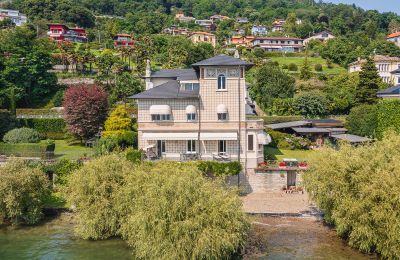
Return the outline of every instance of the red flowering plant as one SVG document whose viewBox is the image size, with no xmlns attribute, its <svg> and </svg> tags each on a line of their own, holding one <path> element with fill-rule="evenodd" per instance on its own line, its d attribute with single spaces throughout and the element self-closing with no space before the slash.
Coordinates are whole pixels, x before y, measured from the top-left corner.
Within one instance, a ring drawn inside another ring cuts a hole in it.
<svg viewBox="0 0 400 260">
<path fill-rule="evenodd" d="M 308 166 L 307 162 L 304 161 L 299 163 L 299 168 L 307 168 Z"/>
<path fill-rule="evenodd" d="M 279 162 L 279 165 L 278 163 L 279 168 L 285 168 L 286 167 L 286 163 L 284 162 Z"/>
<path fill-rule="evenodd" d="M 261 168 L 265 168 L 269 165 L 268 164 L 267 162 L 262 162 L 258 164 L 258 167 Z"/>
</svg>

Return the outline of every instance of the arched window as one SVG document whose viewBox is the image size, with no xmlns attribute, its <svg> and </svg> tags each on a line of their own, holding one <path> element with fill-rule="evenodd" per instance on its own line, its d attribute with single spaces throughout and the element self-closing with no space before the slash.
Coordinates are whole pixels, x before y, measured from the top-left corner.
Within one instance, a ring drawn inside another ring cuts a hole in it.
<svg viewBox="0 0 400 260">
<path fill-rule="evenodd" d="M 225 90 L 226 88 L 226 79 L 225 75 L 221 74 L 218 77 L 218 90 Z"/>
</svg>

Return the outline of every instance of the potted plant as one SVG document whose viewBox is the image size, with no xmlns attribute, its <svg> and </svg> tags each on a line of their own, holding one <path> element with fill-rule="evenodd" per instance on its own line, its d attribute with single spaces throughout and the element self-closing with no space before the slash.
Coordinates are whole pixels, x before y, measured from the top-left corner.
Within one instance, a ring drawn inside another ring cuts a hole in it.
<svg viewBox="0 0 400 260">
<path fill-rule="evenodd" d="M 286 168 L 286 163 L 284 162 L 279 162 L 278 167 L 281 169 Z"/>
</svg>

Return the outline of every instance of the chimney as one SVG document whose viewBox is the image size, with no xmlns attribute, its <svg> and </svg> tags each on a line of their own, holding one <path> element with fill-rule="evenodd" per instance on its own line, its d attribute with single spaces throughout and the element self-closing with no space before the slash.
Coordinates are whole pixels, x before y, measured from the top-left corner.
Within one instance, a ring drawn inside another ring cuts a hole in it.
<svg viewBox="0 0 400 260">
<path fill-rule="evenodd" d="M 146 90 L 151 89 L 153 87 L 153 83 L 151 81 L 151 72 L 152 74 L 150 61 L 148 58 L 146 62 L 145 78 L 146 86 Z"/>
<path fill-rule="evenodd" d="M 234 57 L 235 58 L 239 59 L 240 57 L 239 52 L 236 48 L 235 52 Z"/>
</svg>

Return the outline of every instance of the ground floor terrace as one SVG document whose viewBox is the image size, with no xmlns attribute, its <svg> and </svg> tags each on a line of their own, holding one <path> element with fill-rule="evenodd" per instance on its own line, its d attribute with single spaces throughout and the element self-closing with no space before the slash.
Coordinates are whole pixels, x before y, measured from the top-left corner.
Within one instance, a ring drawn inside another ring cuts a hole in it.
<svg viewBox="0 0 400 260">
<path fill-rule="evenodd" d="M 155 160 L 160 159 L 181 161 L 196 160 L 212 160 L 226 162 L 233 161 L 237 161 L 239 157 L 244 167 L 249 168 L 256 168 L 258 164 L 264 161 L 264 147 L 268 142 L 268 136 L 263 132 L 258 133 L 256 132 L 241 133 L 239 138 L 238 132 L 145 132 L 139 131 L 139 149 L 144 150 L 146 159 Z"/>
</svg>

